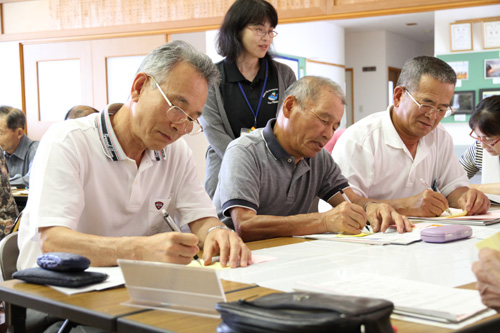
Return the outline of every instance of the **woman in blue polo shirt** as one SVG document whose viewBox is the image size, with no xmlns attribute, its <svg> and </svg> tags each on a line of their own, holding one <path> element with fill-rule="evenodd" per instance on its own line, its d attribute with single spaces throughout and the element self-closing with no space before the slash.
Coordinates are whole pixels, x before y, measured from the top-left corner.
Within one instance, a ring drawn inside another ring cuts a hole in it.
<svg viewBox="0 0 500 333">
<path fill-rule="evenodd" d="M 228 11 L 220 28 L 217 43 L 217 52 L 226 58 L 216 64 L 221 76 L 220 86 L 210 88 L 207 101 L 203 110 L 203 115 L 200 120 L 209 145 L 206 155 L 206 166 L 205 189 L 212 199 L 219 179 L 218 175 L 223 156 L 228 144 L 243 133 L 249 133 L 255 128 L 264 127 L 269 119 L 276 117 L 280 101 L 285 89 L 295 81 L 296 77 L 291 68 L 273 60 L 269 50 L 273 40 L 277 33 L 274 29 L 278 22 L 277 12 L 271 4 L 264 0 L 236 0 Z"/>
<path fill-rule="evenodd" d="M 460 161 L 467 173 L 469 178 L 472 178 L 477 172 L 482 171 L 481 184 L 479 185 L 471 184 L 471 186 L 483 192 L 500 195 L 500 100 L 500 96 L 491 96 L 482 100 L 476 107 L 470 118 L 469 123 L 472 130 L 469 135 L 477 141 L 461 156 Z"/>
</svg>

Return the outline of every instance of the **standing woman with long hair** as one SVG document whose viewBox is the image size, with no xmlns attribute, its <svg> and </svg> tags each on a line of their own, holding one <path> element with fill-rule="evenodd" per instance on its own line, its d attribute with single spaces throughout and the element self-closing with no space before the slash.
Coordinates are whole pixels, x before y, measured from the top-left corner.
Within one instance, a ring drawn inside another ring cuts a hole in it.
<svg viewBox="0 0 500 333">
<path fill-rule="evenodd" d="M 221 76 L 221 82 L 219 87 L 211 88 L 200 121 L 209 144 L 206 156 L 206 166 L 205 189 L 212 199 L 218 182 L 218 175 L 220 167 L 227 145 L 236 138 L 257 128 L 264 127 L 269 119 L 275 118 L 287 87 L 297 80 L 291 68 L 281 63 L 272 60 L 270 49 L 272 42 L 278 33 L 274 30 L 278 22 L 277 12 L 271 4 L 264 0 L 236 0 L 226 14 L 218 35 L 217 46 L 218 53 L 226 58 L 216 64 Z"/>
</svg>

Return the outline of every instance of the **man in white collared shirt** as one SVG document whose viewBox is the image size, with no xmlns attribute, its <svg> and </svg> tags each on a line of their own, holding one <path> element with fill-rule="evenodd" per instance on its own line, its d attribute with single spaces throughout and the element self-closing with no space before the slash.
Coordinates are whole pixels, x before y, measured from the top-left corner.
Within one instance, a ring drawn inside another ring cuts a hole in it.
<svg viewBox="0 0 500 333">
<path fill-rule="evenodd" d="M 39 255 L 44 252 L 67 252 L 80 254 L 90 258 L 92 266 L 114 266 L 119 258 L 188 264 L 203 246 L 205 263 L 209 264 L 213 255 L 219 253 L 222 266 L 245 266 L 251 262 L 250 251 L 238 236 L 218 220 L 215 209 L 198 178 L 190 149 L 181 137 L 186 134 L 194 134 L 202 130 L 197 119 L 201 114 L 210 84 L 217 84 L 217 71 L 210 59 L 185 42 L 175 41 L 164 45 L 154 50 L 145 58 L 133 81 L 129 99 L 123 104 L 111 104 L 98 114 L 53 125 L 43 137 L 34 164 L 31 180 L 30 197 L 20 227 L 19 239 L 20 255 L 18 261 L 18 269 L 34 266 Z M 191 232 L 171 232 L 164 218 L 163 209 L 171 216 L 182 230 Z"/>
<path fill-rule="evenodd" d="M 468 180 L 453 151 L 453 145 L 451 137 L 439 123 L 450 109 L 449 104 L 454 93 L 456 74 L 450 66 L 441 60 L 434 57 L 421 56 L 413 58 L 406 62 L 394 91 L 394 103 L 385 111 L 370 115 L 348 128 L 336 143 L 332 154 L 352 188 L 357 194 L 391 204 L 399 213 L 410 216 L 439 216 L 448 206 L 465 209 L 470 215 L 485 213 L 489 207 L 489 200 L 483 193 L 468 187 Z M 433 185 L 443 193 L 428 189 Z"/>
</svg>

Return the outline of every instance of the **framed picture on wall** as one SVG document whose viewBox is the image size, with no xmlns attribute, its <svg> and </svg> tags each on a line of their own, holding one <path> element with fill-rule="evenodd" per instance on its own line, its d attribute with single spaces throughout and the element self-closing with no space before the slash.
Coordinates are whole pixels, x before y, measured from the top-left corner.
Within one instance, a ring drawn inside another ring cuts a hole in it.
<svg viewBox="0 0 500 333">
<path fill-rule="evenodd" d="M 472 35 L 472 23 L 468 22 L 469 23 L 450 23 L 450 35 L 451 51 L 453 52 L 464 51 L 468 51 L 473 49 Z"/>
<path fill-rule="evenodd" d="M 484 61 L 485 79 L 496 78 L 500 77 L 500 59 L 485 59 Z"/>
<path fill-rule="evenodd" d="M 491 88 L 489 89 L 480 89 L 479 92 L 479 97 L 481 100 L 488 97 L 495 95 L 500 95 L 500 88 Z"/>
<path fill-rule="evenodd" d="M 475 107 L 475 91 L 455 91 L 454 95 L 449 105 L 453 108 L 455 114 L 471 114 Z"/>
<path fill-rule="evenodd" d="M 467 61 L 457 61 L 453 62 L 448 62 L 448 63 L 453 69 L 456 73 L 457 77 L 457 79 L 462 80 L 468 80 L 469 68 L 469 62 Z"/>
<path fill-rule="evenodd" d="M 496 20 L 498 21 L 482 22 L 483 42 L 483 48 L 486 49 L 500 48 L 500 21 Z"/>
</svg>

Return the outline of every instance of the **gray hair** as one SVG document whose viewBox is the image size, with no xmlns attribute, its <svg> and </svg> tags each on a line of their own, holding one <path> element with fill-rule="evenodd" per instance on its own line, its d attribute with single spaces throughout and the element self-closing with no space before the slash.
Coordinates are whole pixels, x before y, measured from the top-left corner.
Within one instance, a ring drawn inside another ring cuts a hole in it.
<svg viewBox="0 0 500 333">
<path fill-rule="evenodd" d="M 23 111 L 14 107 L 8 106 L 0 106 L 0 116 L 6 116 L 7 118 L 7 127 L 12 130 L 16 130 L 17 128 L 21 128 L 24 130 L 25 125 L 26 121 L 26 117 Z"/>
<path fill-rule="evenodd" d="M 398 80 L 397 85 L 405 88 L 411 91 L 417 90 L 421 76 L 428 75 L 435 79 L 439 80 L 442 83 L 450 83 L 455 85 L 457 80 L 455 71 L 445 62 L 435 57 L 427 56 L 417 56 L 407 61 L 404 65 Z"/>
<path fill-rule="evenodd" d="M 210 58 L 206 55 L 198 51 L 191 45 L 183 41 L 177 40 L 165 44 L 150 52 L 142 62 L 136 74 L 140 72 L 143 72 L 154 77 L 160 85 L 163 83 L 168 75 L 169 71 L 173 69 L 177 64 L 185 62 L 193 66 L 199 72 L 201 76 L 205 78 L 209 86 L 217 86 L 220 80 L 220 74 Z"/>
<path fill-rule="evenodd" d="M 317 100 L 323 88 L 325 88 L 329 90 L 342 101 L 343 104 L 345 104 L 345 96 L 343 90 L 339 84 L 330 79 L 325 77 L 315 76 L 306 76 L 301 78 L 288 87 L 285 92 L 285 99 L 289 96 L 294 96 L 302 109 L 305 102 Z"/>
</svg>

